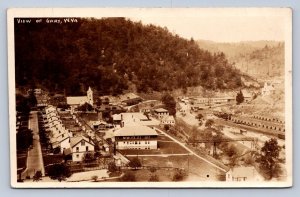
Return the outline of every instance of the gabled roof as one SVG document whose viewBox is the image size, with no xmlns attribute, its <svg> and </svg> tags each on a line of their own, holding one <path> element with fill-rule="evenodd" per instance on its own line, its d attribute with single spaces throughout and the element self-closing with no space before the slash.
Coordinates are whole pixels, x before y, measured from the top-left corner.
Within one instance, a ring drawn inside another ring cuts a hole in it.
<svg viewBox="0 0 300 197">
<path fill-rule="evenodd" d="M 139 97 L 139 99 L 141 98 L 137 95 L 133 93 L 127 93 L 123 95 L 120 95 L 120 100 L 123 101 L 129 100 L 132 99 L 138 99 Z"/>
<path fill-rule="evenodd" d="M 72 96 L 74 97 L 69 97 L 65 98 L 67 99 L 67 104 L 72 105 L 77 105 L 82 104 L 88 101 L 87 96 Z"/>
<path fill-rule="evenodd" d="M 97 120 L 99 121 L 90 121 L 91 125 L 105 125 L 108 124 L 104 121 L 100 120 L 101 121 Z"/>
<path fill-rule="evenodd" d="M 163 108 L 159 108 L 154 110 L 154 111 L 158 113 L 165 113 L 169 111 Z"/>
<path fill-rule="evenodd" d="M 157 136 L 158 135 L 156 131 L 155 130 L 148 127 L 146 126 L 137 125 L 133 126 L 126 126 L 116 131 L 115 131 L 114 135 L 117 136 L 146 136 L 153 135 Z"/>
<path fill-rule="evenodd" d="M 242 90 L 242 93 L 244 97 L 252 97 L 251 93 L 246 90 Z"/>
<path fill-rule="evenodd" d="M 94 143 L 85 137 L 83 136 L 78 136 L 76 137 L 71 137 L 70 139 L 70 143 L 71 149 L 73 147 L 79 143 L 83 140 L 92 145 L 94 145 Z"/>
</svg>

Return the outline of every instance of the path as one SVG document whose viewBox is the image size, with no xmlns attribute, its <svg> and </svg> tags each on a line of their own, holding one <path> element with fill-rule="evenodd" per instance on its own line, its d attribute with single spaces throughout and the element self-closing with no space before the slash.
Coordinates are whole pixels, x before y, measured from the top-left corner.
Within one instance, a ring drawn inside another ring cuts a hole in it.
<svg viewBox="0 0 300 197">
<path fill-rule="evenodd" d="M 193 155 L 202 160 L 206 162 L 215 167 L 224 172 L 227 172 L 227 170 L 223 168 L 222 168 L 215 164 L 205 158 L 201 156 L 200 156 L 193 151 L 189 148 L 185 146 L 185 144 L 174 138 L 165 132 L 157 128 L 154 128 L 165 135 L 171 139 L 175 142 L 177 143 L 184 148 L 192 155 Z"/>
<path fill-rule="evenodd" d="M 28 176 L 30 176 L 31 179 L 33 177 L 36 171 L 41 171 L 43 176 L 45 176 L 45 172 L 44 167 L 42 153 L 39 137 L 38 119 L 36 111 L 32 111 L 30 112 L 29 123 L 29 129 L 31 129 L 33 133 L 33 144 L 29 151 L 28 152 L 27 163 L 27 167 L 22 174 L 22 179 L 24 179 Z"/>
</svg>

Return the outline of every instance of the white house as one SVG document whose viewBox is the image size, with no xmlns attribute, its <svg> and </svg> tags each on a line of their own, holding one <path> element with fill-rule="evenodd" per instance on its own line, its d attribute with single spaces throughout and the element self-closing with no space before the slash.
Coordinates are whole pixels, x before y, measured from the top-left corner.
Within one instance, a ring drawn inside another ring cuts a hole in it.
<svg viewBox="0 0 300 197">
<path fill-rule="evenodd" d="M 253 97 L 251 93 L 245 90 L 242 90 L 242 93 L 244 98 L 244 102 L 248 102 L 252 100 Z"/>
<path fill-rule="evenodd" d="M 72 154 L 72 159 L 74 162 L 78 162 L 83 160 L 86 153 L 93 153 L 94 151 L 94 143 L 90 140 L 83 136 L 77 136 L 79 137 L 74 137 L 70 138 L 70 146 Z"/>
<path fill-rule="evenodd" d="M 71 111 L 72 111 L 77 107 L 86 103 L 87 103 L 93 106 L 94 102 L 93 104 L 93 92 L 91 88 L 89 87 L 87 91 L 87 96 L 71 96 L 66 98 L 67 100 L 67 104 L 71 106 Z"/>
<path fill-rule="evenodd" d="M 157 108 L 159 109 L 155 109 L 154 112 L 157 116 L 160 120 L 161 119 L 165 116 L 169 116 L 169 114 L 168 110 L 161 108 Z"/>
<path fill-rule="evenodd" d="M 175 120 L 173 116 L 166 116 L 162 118 L 161 123 L 161 124 L 166 125 L 175 125 Z"/>
<path fill-rule="evenodd" d="M 263 181 L 263 177 L 259 174 L 253 166 L 248 167 L 240 166 L 242 167 L 237 167 L 233 168 L 228 171 L 227 170 L 226 177 L 226 181 L 229 182 L 250 181 L 249 182 L 253 181 L 257 182 L 258 181 Z"/>
<path fill-rule="evenodd" d="M 146 126 L 137 125 L 135 126 L 127 126 L 122 128 L 114 132 L 116 147 L 118 149 L 157 149 L 157 139 L 158 135 L 156 131 Z"/>
</svg>

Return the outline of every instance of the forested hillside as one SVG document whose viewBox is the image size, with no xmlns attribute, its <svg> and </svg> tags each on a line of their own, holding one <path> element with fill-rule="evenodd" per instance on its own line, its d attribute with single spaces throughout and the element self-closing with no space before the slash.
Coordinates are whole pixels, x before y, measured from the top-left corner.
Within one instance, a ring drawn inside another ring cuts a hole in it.
<svg viewBox="0 0 300 197">
<path fill-rule="evenodd" d="M 233 43 L 218 43 L 209 41 L 201 40 L 197 41 L 200 48 L 209 51 L 213 53 L 218 53 L 222 52 L 227 56 L 229 63 L 234 63 L 235 67 L 245 73 L 249 74 L 250 76 L 261 77 L 261 78 L 282 76 L 284 73 L 284 42 L 268 41 L 253 41 Z"/>
<path fill-rule="evenodd" d="M 151 25 L 144 25 L 139 22 L 133 22 L 124 18 L 104 18 L 102 19 L 79 19 L 73 23 L 46 23 L 45 19 L 40 23 L 33 22 L 24 24 L 15 22 L 16 83 L 18 87 L 38 86 L 53 91 L 64 91 L 70 95 L 82 94 L 90 86 L 102 94 L 119 94 L 128 89 L 135 89 L 139 92 L 145 92 L 171 90 L 193 86 L 201 86 L 207 89 L 234 89 L 242 86 L 241 77 L 238 70 L 231 66 L 223 53 L 211 53 L 198 47 L 197 43 L 192 40 L 187 40 L 171 33 L 167 29 Z"/>
<path fill-rule="evenodd" d="M 280 43 L 277 44 L 279 45 L 274 46 L 270 46 L 266 45 L 262 48 L 255 50 L 250 53 L 238 56 L 234 59 L 236 67 L 241 70 L 251 75 L 254 75 L 258 77 L 274 77 L 283 76 L 284 74 L 284 44 Z"/>
</svg>

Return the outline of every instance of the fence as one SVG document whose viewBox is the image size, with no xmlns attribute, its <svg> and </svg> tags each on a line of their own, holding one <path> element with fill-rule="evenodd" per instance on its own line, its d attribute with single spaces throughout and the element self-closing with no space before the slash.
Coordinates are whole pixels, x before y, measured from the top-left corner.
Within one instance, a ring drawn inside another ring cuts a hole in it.
<svg viewBox="0 0 300 197">
<path fill-rule="evenodd" d="M 174 170 L 186 170 L 183 168 L 174 167 L 164 166 L 143 166 L 135 168 L 128 166 L 122 166 L 121 169 L 128 170 L 139 170 L 144 169 L 148 170 L 152 169 L 161 170 L 169 170 L 167 171 Z"/>
</svg>

